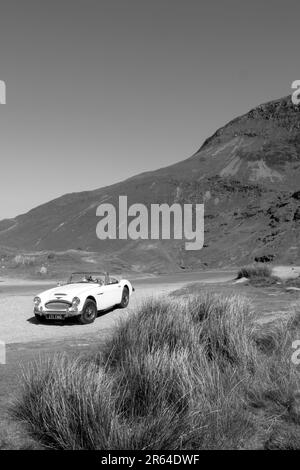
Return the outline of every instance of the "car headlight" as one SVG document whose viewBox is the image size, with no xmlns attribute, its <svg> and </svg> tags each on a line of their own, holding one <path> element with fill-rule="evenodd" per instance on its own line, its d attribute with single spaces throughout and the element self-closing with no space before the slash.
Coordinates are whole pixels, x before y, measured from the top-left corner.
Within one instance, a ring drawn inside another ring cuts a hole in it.
<svg viewBox="0 0 300 470">
<path fill-rule="evenodd" d="M 41 301 L 40 297 L 35 297 L 34 299 L 34 303 L 37 307 L 41 302 Z"/>
<path fill-rule="evenodd" d="M 77 297 L 74 297 L 72 301 L 72 305 L 73 307 L 77 307 L 79 305 L 80 301 L 81 300 Z"/>
</svg>

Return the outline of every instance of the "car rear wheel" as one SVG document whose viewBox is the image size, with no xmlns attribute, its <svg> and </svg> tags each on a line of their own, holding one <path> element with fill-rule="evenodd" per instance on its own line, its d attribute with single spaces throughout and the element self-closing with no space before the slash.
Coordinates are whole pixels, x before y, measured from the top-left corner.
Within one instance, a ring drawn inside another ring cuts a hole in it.
<svg viewBox="0 0 300 470">
<path fill-rule="evenodd" d="M 126 287 L 124 287 L 122 295 L 122 299 L 120 304 L 120 308 L 126 308 L 128 306 L 129 302 L 129 289 Z"/>
<path fill-rule="evenodd" d="M 97 308 L 96 303 L 92 300 L 87 300 L 83 308 L 82 314 L 79 317 L 79 322 L 82 324 L 89 324 L 94 322 L 97 316 Z"/>
</svg>

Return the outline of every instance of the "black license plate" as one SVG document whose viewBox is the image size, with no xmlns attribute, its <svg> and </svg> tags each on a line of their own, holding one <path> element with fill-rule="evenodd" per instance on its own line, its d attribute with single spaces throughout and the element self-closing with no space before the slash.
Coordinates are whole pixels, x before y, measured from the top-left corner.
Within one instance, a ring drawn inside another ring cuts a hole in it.
<svg viewBox="0 0 300 470">
<path fill-rule="evenodd" d="M 48 316 L 47 314 L 47 319 L 52 320 L 59 320 L 63 319 L 63 316 L 59 314 L 49 314 Z"/>
</svg>

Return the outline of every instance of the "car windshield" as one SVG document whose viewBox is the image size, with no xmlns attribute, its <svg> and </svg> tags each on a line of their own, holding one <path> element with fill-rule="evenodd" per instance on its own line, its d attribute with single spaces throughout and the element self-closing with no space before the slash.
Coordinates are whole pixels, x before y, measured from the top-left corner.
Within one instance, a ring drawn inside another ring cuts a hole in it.
<svg viewBox="0 0 300 470">
<path fill-rule="evenodd" d="M 95 273 L 84 272 L 80 273 L 74 273 L 70 276 L 69 283 L 94 283 L 99 284 L 101 285 L 106 283 L 105 280 L 106 275 L 102 273 Z"/>
<path fill-rule="evenodd" d="M 69 284 L 78 283 L 89 283 L 103 285 L 117 284 L 119 282 L 117 278 L 111 276 L 107 273 L 98 272 L 83 272 L 79 273 L 72 273 L 70 277 L 68 282 Z"/>
</svg>

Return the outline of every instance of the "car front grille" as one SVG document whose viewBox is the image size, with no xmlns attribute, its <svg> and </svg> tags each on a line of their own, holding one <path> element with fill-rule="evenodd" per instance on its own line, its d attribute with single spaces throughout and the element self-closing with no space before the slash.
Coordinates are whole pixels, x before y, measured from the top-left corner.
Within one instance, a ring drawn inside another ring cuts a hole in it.
<svg viewBox="0 0 300 470">
<path fill-rule="evenodd" d="M 65 311 L 69 308 L 70 308 L 72 304 L 70 302 L 64 301 L 52 301 L 47 303 L 46 302 L 45 306 L 48 310 L 55 311 Z"/>
</svg>

